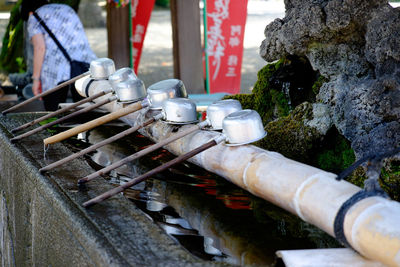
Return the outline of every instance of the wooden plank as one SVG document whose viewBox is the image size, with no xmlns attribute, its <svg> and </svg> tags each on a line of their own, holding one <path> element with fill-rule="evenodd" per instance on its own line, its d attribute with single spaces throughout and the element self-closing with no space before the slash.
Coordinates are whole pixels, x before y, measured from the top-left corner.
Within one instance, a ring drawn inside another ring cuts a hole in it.
<svg viewBox="0 0 400 267">
<path fill-rule="evenodd" d="M 174 74 L 176 78 L 181 79 L 184 83 L 189 94 L 205 94 L 203 73 L 202 54 L 200 23 L 200 17 L 199 0 L 170 0 L 171 12 L 171 17 L 173 40 Z"/>
<path fill-rule="evenodd" d="M 130 42 L 129 38 L 130 34 L 129 24 L 129 6 L 121 7 L 117 8 L 107 3 L 107 25 L 108 47 L 108 57 L 114 60 L 117 69 L 130 66 Z"/>
</svg>

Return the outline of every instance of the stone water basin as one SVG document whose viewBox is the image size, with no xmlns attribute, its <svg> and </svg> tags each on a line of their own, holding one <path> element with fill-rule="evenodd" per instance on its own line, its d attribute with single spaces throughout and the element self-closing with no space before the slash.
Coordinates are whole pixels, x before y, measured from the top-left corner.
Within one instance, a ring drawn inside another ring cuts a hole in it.
<svg viewBox="0 0 400 267">
<path fill-rule="evenodd" d="M 79 204 L 123 182 L 175 157 L 165 150 L 155 152 L 118 169 L 108 176 L 91 181 L 83 188 L 76 187 L 76 180 L 104 166 L 131 154 L 153 143 L 138 133 L 101 148 L 97 152 L 59 167 L 45 175 L 40 175 L 38 169 L 83 147 L 108 137 L 124 129 L 120 127 L 103 126 L 62 143 L 51 145 L 44 160 L 42 139 L 50 136 L 47 132 L 27 138 L 16 145 L 8 142 L 12 136 L 9 131 L 16 126 L 33 119 L 38 113 L 21 114 L 11 114 L 1 118 L 1 179 L 3 216 L 2 223 L 8 230 L 9 234 L 3 234 L 2 242 L 8 245 L 12 261 L 29 265 L 43 261 L 48 264 L 71 263 L 78 266 L 95 265 L 101 266 L 174 264 L 178 266 L 249 265 L 275 266 L 279 264 L 275 255 L 276 250 L 333 247 L 339 246 L 334 240 L 314 227 L 262 199 L 255 197 L 218 176 L 189 163 L 183 163 L 145 182 L 125 191 L 125 195 L 119 195 L 89 209 L 82 208 Z"/>
</svg>

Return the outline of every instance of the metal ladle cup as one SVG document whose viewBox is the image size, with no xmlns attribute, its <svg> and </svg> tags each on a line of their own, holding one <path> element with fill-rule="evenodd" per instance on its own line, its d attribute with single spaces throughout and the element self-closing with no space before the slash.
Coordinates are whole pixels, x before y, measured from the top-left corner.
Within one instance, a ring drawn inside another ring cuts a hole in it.
<svg viewBox="0 0 400 267">
<path fill-rule="evenodd" d="M 115 66 L 114 61 L 108 58 L 98 58 L 100 59 L 93 60 L 90 64 L 89 70 L 90 76 L 92 79 L 99 80 L 104 79 L 108 79 L 110 75 L 112 75 L 115 71 Z"/>
<path fill-rule="evenodd" d="M 115 92 L 117 96 L 119 102 L 128 103 L 134 102 L 145 99 L 147 95 L 145 87 L 143 81 L 139 79 L 131 78 L 130 79 L 122 81 L 115 85 Z"/>
<path fill-rule="evenodd" d="M 123 81 L 129 80 L 133 80 L 137 79 L 137 77 L 133 70 L 131 68 L 125 67 L 126 68 L 122 68 L 116 71 L 111 75 L 109 76 L 108 80 L 111 84 L 114 89 L 115 89 L 118 84 L 119 83 Z"/>
<path fill-rule="evenodd" d="M 165 100 L 162 104 L 162 109 L 161 113 L 163 114 L 164 121 L 170 124 L 189 124 L 194 123 L 198 121 L 197 117 L 196 106 L 195 102 L 189 99 L 185 98 L 172 98 Z"/>
<path fill-rule="evenodd" d="M 243 110 L 232 113 L 224 118 L 223 123 L 223 133 L 226 137 L 226 145 L 231 146 L 237 146 L 246 144 L 254 142 L 263 138 L 267 135 L 266 131 L 264 129 L 260 115 L 256 111 L 248 109 Z"/>
<path fill-rule="evenodd" d="M 157 110 L 161 110 L 163 102 L 168 99 L 173 98 L 187 98 L 187 94 L 186 89 L 182 81 L 177 79 L 168 79 L 155 83 L 148 87 L 147 92 L 149 100 L 151 104 L 150 109 Z"/>
<path fill-rule="evenodd" d="M 208 120 L 211 127 L 210 129 L 213 130 L 220 130 L 223 128 L 222 125 L 223 119 L 230 114 L 237 111 L 242 110 L 242 106 L 238 100 L 231 99 L 227 99 L 225 100 L 220 100 L 210 105 L 207 109 L 206 113 L 207 115 L 206 120 Z"/>
</svg>

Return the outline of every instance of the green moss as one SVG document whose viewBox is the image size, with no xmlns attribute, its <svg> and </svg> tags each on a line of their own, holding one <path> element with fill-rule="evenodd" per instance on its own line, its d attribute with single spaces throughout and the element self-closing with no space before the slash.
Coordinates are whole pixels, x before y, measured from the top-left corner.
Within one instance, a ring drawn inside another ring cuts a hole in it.
<svg viewBox="0 0 400 267">
<path fill-rule="evenodd" d="M 254 86 L 252 94 L 242 94 L 226 96 L 224 99 L 235 99 L 241 102 L 243 109 L 253 109 L 257 111 L 260 115 L 262 119 L 264 124 L 276 118 L 276 117 L 288 115 L 289 109 L 288 100 L 283 93 L 273 89 L 271 89 L 270 83 L 270 79 L 275 71 L 279 69 L 285 59 L 281 59 L 275 63 L 268 64 L 259 71 L 257 75 L 258 79 Z"/>
<path fill-rule="evenodd" d="M 381 180 L 381 185 L 383 190 L 389 194 L 389 195 L 393 200 L 400 201 L 400 160 L 390 160 L 385 163 L 383 169 L 382 167 Z"/>
<path fill-rule="evenodd" d="M 327 134 L 319 152 L 316 157 L 316 165 L 320 168 L 331 172 L 338 173 L 350 166 L 355 160 L 355 155 L 349 141 L 341 135 L 334 129 Z"/>
<path fill-rule="evenodd" d="M 312 104 L 306 102 L 300 105 L 287 116 L 268 123 L 265 128 L 268 134 L 263 140 L 262 140 L 254 144 L 265 149 L 278 152 L 289 158 L 306 163 L 311 163 L 314 155 L 311 152 L 316 145 L 320 143 L 322 139 L 322 135 L 317 132 L 314 128 L 305 125 L 304 120 L 308 120 L 312 118 Z"/>
<path fill-rule="evenodd" d="M 308 61 L 305 57 L 292 56 L 282 57 L 279 61 L 264 66 L 257 74 L 258 79 L 253 88 L 252 94 L 227 96 L 226 98 L 235 99 L 239 100 L 242 104 L 243 108 L 250 108 L 256 110 L 262 118 L 264 125 L 278 118 L 288 116 L 290 112 L 295 106 L 305 102 L 314 102 L 316 94 L 320 87 L 326 79 L 314 71 Z"/>
<path fill-rule="evenodd" d="M 328 82 L 328 79 L 325 77 L 321 75 L 318 75 L 317 79 L 312 86 L 312 92 L 316 95 L 318 94 L 321 86 L 326 82 Z"/>
<path fill-rule="evenodd" d="M 400 160 L 386 160 L 383 167 L 381 171 L 381 175 L 379 183 L 382 189 L 388 194 L 390 198 L 396 201 L 400 201 Z M 345 180 L 351 183 L 362 188 L 364 186 L 364 182 L 367 178 L 365 171 L 363 167 L 359 167 L 350 175 Z"/>
</svg>

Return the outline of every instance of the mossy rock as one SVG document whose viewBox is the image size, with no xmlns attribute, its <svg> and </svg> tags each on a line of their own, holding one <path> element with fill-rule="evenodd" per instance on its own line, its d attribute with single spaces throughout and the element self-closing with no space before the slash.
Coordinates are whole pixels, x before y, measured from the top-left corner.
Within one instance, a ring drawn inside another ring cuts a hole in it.
<svg viewBox="0 0 400 267">
<path fill-rule="evenodd" d="M 264 124 L 281 117 L 288 116 L 290 111 L 298 105 L 304 102 L 314 102 L 319 88 L 326 79 L 313 70 L 307 59 L 303 57 L 291 56 L 287 56 L 274 63 L 268 64 L 257 73 L 258 79 L 254 86 L 251 94 L 242 94 L 227 96 L 224 99 L 234 99 L 239 100 L 244 108 L 248 108 L 256 110 L 262 118 Z"/>
<path fill-rule="evenodd" d="M 383 169 L 382 167 L 379 183 L 382 189 L 388 194 L 390 198 L 396 201 L 400 201 L 400 160 L 396 159 L 388 159 L 384 161 Z M 350 175 L 346 179 L 347 181 L 360 187 L 364 187 L 364 182 L 367 178 L 364 167 L 359 167 Z"/>
<path fill-rule="evenodd" d="M 287 116 L 268 123 L 265 128 L 268 134 L 264 139 L 255 144 L 265 149 L 278 152 L 289 158 L 303 162 L 310 162 L 311 158 L 310 151 L 316 143 L 321 142 L 323 136 L 313 128 L 305 125 L 304 121 L 312 119 L 312 103 L 305 102 L 297 107 Z"/>
<path fill-rule="evenodd" d="M 258 79 L 251 94 L 240 94 L 227 96 L 223 99 L 235 99 L 241 102 L 243 109 L 253 109 L 257 111 L 260 115 L 262 119 L 264 124 L 278 117 L 284 116 L 288 115 L 289 111 L 288 99 L 284 95 L 283 93 L 271 88 L 270 85 L 270 79 L 273 73 L 277 71 L 281 65 L 283 61 L 283 59 L 275 63 L 267 65 L 260 70 L 257 75 Z"/>
<path fill-rule="evenodd" d="M 313 104 L 305 102 L 298 106 L 287 116 L 268 123 L 265 127 L 268 134 L 264 139 L 254 144 L 265 149 L 278 152 L 286 157 L 317 167 L 330 172 L 339 173 L 343 170 L 351 165 L 355 160 L 355 154 L 351 147 L 350 142 L 339 133 L 334 126 L 324 135 L 320 133 L 317 129 L 304 123 L 313 119 Z"/>
<path fill-rule="evenodd" d="M 388 193 L 388 194 L 393 200 L 400 201 L 400 160 L 396 159 L 391 159 L 393 160 L 388 160 L 384 163 L 384 167 L 382 168 L 381 177 L 380 183 L 383 190 Z"/>
<path fill-rule="evenodd" d="M 321 75 L 318 75 L 318 76 L 313 85 L 312 86 L 312 92 L 316 95 L 318 94 L 320 89 L 323 84 L 329 81 L 327 78 Z"/>
<path fill-rule="evenodd" d="M 354 151 L 351 147 L 350 142 L 343 136 L 339 133 L 334 126 L 324 137 L 323 141 L 320 146 L 315 153 L 314 161 L 314 165 L 324 170 L 335 173 L 339 173 L 353 164 L 356 159 Z"/>
<path fill-rule="evenodd" d="M 271 64 L 267 65 L 258 72 L 258 79 L 251 94 L 241 94 L 224 97 L 239 100 L 243 108 L 256 110 L 262 118 L 268 135 L 262 140 L 254 144 L 265 149 L 278 152 L 289 158 L 308 164 L 333 173 L 339 173 L 348 167 L 356 160 L 354 152 L 349 141 L 333 127 L 325 134 L 321 134 L 317 129 L 304 123 L 313 119 L 313 107 L 311 103 L 315 102 L 315 97 L 319 92 L 320 87 L 328 80 L 318 73 L 310 71 L 308 61 L 301 57 L 289 56 Z M 381 181 L 382 188 L 389 194 L 392 199 L 400 200 L 400 161 L 388 162 L 382 170 Z M 366 177 L 364 169 L 360 167 L 345 179 L 362 188 Z M 293 87 L 303 86 L 307 89 L 300 90 L 300 95 L 295 89 L 285 87 L 288 83 Z M 295 82 L 293 77 L 308 81 L 300 84 Z M 298 101 L 307 101 L 301 103 Z"/>
</svg>

